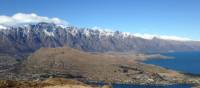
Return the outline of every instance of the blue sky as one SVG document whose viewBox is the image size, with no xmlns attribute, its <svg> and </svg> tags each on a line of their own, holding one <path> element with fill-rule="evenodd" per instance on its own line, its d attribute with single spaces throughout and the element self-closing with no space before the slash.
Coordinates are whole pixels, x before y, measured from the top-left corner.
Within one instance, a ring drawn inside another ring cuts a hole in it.
<svg viewBox="0 0 200 88">
<path fill-rule="evenodd" d="M 178 36 L 187 37 L 200 40 L 200 0 L 0 0 L 0 15 L 12 16 L 17 13 L 36 13 L 37 15 L 51 17 L 57 17 L 67 21 L 71 24 L 80 27 L 96 27 L 94 26 L 105 28 L 109 28 L 113 30 L 119 30 L 124 32 L 139 33 L 155 34 L 162 35 L 173 35 Z"/>
</svg>

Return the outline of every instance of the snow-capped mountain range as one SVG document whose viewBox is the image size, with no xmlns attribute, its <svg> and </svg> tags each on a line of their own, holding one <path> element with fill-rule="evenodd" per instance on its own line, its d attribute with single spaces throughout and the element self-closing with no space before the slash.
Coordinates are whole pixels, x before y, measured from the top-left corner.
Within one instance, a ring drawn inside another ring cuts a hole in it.
<svg viewBox="0 0 200 88">
<path fill-rule="evenodd" d="M 95 28 L 80 28 L 72 26 L 67 26 L 53 23 L 41 22 L 40 23 L 28 24 L 24 24 L 12 26 L 8 26 L 2 25 L 0 27 L 0 51 L 3 53 L 12 53 L 21 52 L 19 53 L 28 52 L 32 52 L 42 47 L 57 47 L 68 46 L 86 51 L 98 52 L 113 51 L 123 51 L 121 52 L 128 51 L 150 52 L 159 52 L 180 51 L 189 51 L 200 50 L 200 42 L 196 41 L 184 41 L 168 40 L 162 39 L 155 37 L 151 39 L 147 39 L 136 36 L 133 34 L 122 32 L 117 31 L 113 32 Z"/>
<path fill-rule="evenodd" d="M 121 37 L 125 38 L 128 37 L 139 37 L 144 39 L 148 39 L 151 40 L 155 38 L 166 40 L 182 41 L 194 41 L 188 38 L 179 37 L 175 36 L 159 35 L 146 34 L 136 33 L 132 34 L 127 32 L 120 32 Z M 108 30 L 100 28 L 94 27 L 96 28 L 80 28 L 85 31 L 82 32 L 87 36 L 89 36 L 91 32 L 90 33 L 89 29 L 92 30 L 97 31 L 101 34 L 98 36 L 114 36 L 115 32 Z M 26 28 L 29 27 L 31 25 L 35 25 L 33 24 L 21 24 L 19 25 L 10 25 L 4 26 L 6 25 L 0 25 L 0 31 L 4 31 L 4 32 L 8 30 L 11 30 L 17 28 L 24 28 L 27 30 L 23 32 L 25 35 L 29 34 L 25 32 L 29 32 L 30 28 Z M 55 26 L 54 30 L 55 28 L 56 30 L 56 26 L 57 28 L 59 27 L 64 29 L 64 30 L 68 28 L 72 27 L 74 26 L 70 26 L 58 24 L 51 23 L 49 24 L 54 24 Z M 44 29 L 43 28 L 43 32 L 47 35 L 50 36 L 54 36 L 54 31 L 51 31 L 51 32 Z M 78 34 L 78 31 L 72 31 L 72 34 L 75 35 L 76 35 L 77 32 Z"/>
</svg>

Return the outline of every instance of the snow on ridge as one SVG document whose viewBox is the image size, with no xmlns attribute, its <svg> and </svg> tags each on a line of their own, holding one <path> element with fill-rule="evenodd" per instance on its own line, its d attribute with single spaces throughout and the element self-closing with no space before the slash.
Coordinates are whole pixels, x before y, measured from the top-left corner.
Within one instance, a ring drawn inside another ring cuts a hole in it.
<svg viewBox="0 0 200 88">
<path fill-rule="evenodd" d="M 101 37 L 102 36 L 114 36 L 114 32 L 111 30 L 107 28 L 94 27 L 90 29 L 94 30 L 99 31 Z"/>
<path fill-rule="evenodd" d="M 134 35 L 128 32 L 122 32 L 116 31 L 112 31 L 112 29 L 104 28 L 97 27 L 94 27 L 90 29 L 96 30 L 100 32 L 100 35 L 109 36 L 115 36 L 116 33 L 120 33 L 117 35 L 121 37 L 121 38 L 134 37 Z"/>
<path fill-rule="evenodd" d="M 195 41 L 191 39 L 186 37 L 173 36 L 169 35 L 162 35 L 152 34 L 148 34 L 142 33 L 144 34 L 140 33 L 134 33 L 124 32 L 120 32 L 120 36 L 121 34 L 122 38 L 133 37 L 139 37 L 145 39 L 151 40 L 155 38 L 166 40 L 170 40 L 181 41 Z M 116 32 L 109 30 L 111 29 L 106 29 L 98 27 L 94 27 L 91 29 L 100 31 L 101 35 L 103 35 L 110 36 L 108 35 L 113 36 L 114 36 L 114 33 Z"/>
<path fill-rule="evenodd" d="M 110 36 L 114 36 L 114 32 L 111 31 L 101 30 L 102 29 L 98 30 L 100 33 L 100 35 Z"/>
<path fill-rule="evenodd" d="M 69 27 L 68 25 L 58 24 L 55 26 L 59 27 L 64 28 L 62 29 Z"/>
</svg>

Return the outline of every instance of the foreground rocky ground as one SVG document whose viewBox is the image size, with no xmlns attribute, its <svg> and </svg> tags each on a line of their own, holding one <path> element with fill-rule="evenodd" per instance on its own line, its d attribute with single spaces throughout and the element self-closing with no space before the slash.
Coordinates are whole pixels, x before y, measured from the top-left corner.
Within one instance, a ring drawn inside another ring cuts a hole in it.
<svg viewBox="0 0 200 88">
<path fill-rule="evenodd" d="M 152 58 L 157 57 L 166 59 L 166 57 L 159 55 L 147 55 L 135 53 L 134 52 L 130 53 L 112 53 L 114 52 L 106 53 L 90 53 L 66 47 L 61 48 L 42 48 L 37 51 L 29 56 L 28 58 L 24 60 L 19 63 L 10 57 L 4 55 L 4 59 L 8 57 L 11 59 L 6 59 L 8 64 L 1 64 L 1 70 L 0 75 L 1 79 L 20 80 L 28 80 L 28 86 L 31 79 L 34 85 L 36 85 L 39 83 L 34 81 L 38 81 L 44 83 L 40 80 L 45 80 L 51 78 L 64 78 L 73 79 L 85 82 L 91 82 L 120 83 L 143 84 L 164 84 L 187 83 L 196 85 L 200 84 L 200 78 L 197 76 L 188 75 L 178 72 L 164 68 L 158 66 L 145 64 L 140 62 L 148 58 Z M 57 84 L 57 88 L 61 88 L 63 87 Z M 56 88 L 56 86 L 52 87 L 45 87 L 48 88 Z M 76 88 L 75 86 L 71 88 Z M 86 86 L 82 88 L 87 88 Z M 5 68 L 9 66 L 9 68 Z M 80 88 L 82 87 L 77 87 Z"/>
</svg>

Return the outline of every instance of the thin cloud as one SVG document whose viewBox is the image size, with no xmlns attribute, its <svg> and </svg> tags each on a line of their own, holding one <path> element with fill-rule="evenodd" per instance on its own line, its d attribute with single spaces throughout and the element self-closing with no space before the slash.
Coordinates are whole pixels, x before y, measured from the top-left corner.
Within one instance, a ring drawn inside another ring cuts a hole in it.
<svg viewBox="0 0 200 88">
<path fill-rule="evenodd" d="M 136 33 L 132 35 L 135 35 L 133 36 L 140 37 L 146 39 L 151 39 L 156 38 L 168 40 L 172 40 L 185 41 L 191 41 L 192 39 L 184 37 L 173 36 L 167 35 L 161 35 L 151 34 L 147 34 L 143 33 L 145 34 L 140 33 Z"/>
<path fill-rule="evenodd" d="M 135 33 L 123 32 L 122 31 L 123 35 L 128 36 L 130 35 L 131 36 L 139 37 L 145 39 L 152 40 L 150 39 L 157 38 L 166 40 L 170 40 L 183 41 L 195 41 L 193 39 L 185 37 L 174 36 L 170 35 L 160 35 L 154 34 L 140 33 Z M 91 29 L 97 30 L 101 30 L 101 31 L 113 34 L 114 32 L 115 31 L 111 31 L 114 29 L 104 28 L 103 28 L 95 26 L 96 27 L 94 27 Z"/>
<path fill-rule="evenodd" d="M 2 25 L 0 25 L 0 29 L 6 29 L 6 27 Z"/>
<path fill-rule="evenodd" d="M 43 16 L 38 16 L 37 14 L 33 13 L 29 14 L 21 13 L 17 13 L 12 16 L 10 16 L 0 15 L 0 24 L 9 25 L 13 25 L 27 23 L 31 23 L 46 22 L 60 24 L 67 24 L 67 22 L 58 18 L 54 17 L 55 18 L 50 18 Z"/>
</svg>

